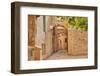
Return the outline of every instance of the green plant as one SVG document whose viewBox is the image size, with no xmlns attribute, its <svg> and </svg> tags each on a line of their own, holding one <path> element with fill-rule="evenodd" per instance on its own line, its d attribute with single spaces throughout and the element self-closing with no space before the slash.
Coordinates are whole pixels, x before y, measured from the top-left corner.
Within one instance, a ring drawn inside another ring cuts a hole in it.
<svg viewBox="0 0 100 76">
<path fill-rule="evenodd" d="M 88 29 L 88 21 L 87 17 L 73 17 L 69 19 L 68 23 L 75 28 L 79 30 L 82 30 L 87 31 Z"/>
<path fill-rule="evenodd" d="M 58 16 L 56 17 L 60 19 L 59 20 L 63 21 L 67 21 L 65 22 L 67 23 L 74 28 L 78 30 L 87 31 L 88 29 L 88 18 L 86 17 L 77 17 L 73 16 L 75 17 L 69 16 Z"/>
</svg>

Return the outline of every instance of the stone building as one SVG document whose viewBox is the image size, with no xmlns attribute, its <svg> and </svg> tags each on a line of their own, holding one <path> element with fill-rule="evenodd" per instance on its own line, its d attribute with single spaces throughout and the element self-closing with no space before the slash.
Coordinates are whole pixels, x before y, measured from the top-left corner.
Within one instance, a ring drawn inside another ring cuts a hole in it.
<svg viewBox="0 0 100 76">
<path fill-rule="evenodd" d="M 66 50 L 67 48 L 67 29 L 62 25 L 64 24 L 59 23 L 61 24 L 57 23 L 56 26 L 54 26 L 53 32 L 54 30 L 53 37 L 53 42 L 54 46 L 53 44 L 54 48 L 53 50 L 55 51 L 55 52 L 59 50 Z"/>
<path fill-rule="evenodd" d="M 30 15 L 32 16 L 28 16 L 29 20 L 29 25 L 28 23 L 29 27 L 28 29 L 29 29 L 28 33 L 29 32 L 28 36 L 29 38 L 28 37 L 29 41 L 28 39 L 29 45 L 29 50 L 28 57 L 29 55 L 28 60 L 39 60 L 44 59 L 51 55 L 53 51 L 52 44 L 53 40 L 52 42 L 52 36 L 53 30 L 51 30 L 51 27 L 53 27 L 55 20 L 54 21 L 55 18 L 47 16 L 40 16 L 38 17 L 34 16 Z M 33 27 L 35 28 L 32 28 Z M 35 44 L 32 44 L 33 43 Z"/>
</svg>

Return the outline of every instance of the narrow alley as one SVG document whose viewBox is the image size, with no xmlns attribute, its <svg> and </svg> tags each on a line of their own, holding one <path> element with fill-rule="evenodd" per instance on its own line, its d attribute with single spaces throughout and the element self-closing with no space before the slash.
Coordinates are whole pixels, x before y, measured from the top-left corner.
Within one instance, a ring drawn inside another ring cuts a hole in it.
<svg viewBox="0 0 100 76">
<path fill-rule="evenodd" d="M 76 59 L 83 58 L 87 58 L 87 56 L 82 55 L 84 56 L 71 56 L 67 55 L 67 51 L 65 50 L 60 50 L 54 53 L 45 60 L 52 60 L 65 59 Z"/>
</svg>

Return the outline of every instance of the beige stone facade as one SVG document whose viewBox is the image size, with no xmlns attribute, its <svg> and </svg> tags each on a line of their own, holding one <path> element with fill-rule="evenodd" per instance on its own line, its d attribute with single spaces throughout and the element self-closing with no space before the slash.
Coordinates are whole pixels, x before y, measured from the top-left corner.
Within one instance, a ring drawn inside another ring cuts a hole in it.
<svg viewBox="0 0 100 76">
<path fill-rule="evenodd" d="M 56 28 L 52 31 L 54 31 L 53 37 L 54 43 L 53 41 L 54 46 L 53 44 L 54 48 L 55 53 L 57 50 L 63 50 L 67 49 L 67 31 L 62 25 L 58 25 L 58 24 L 53 28 Z"/>
<path fill-rule="evenodd" d="M 68 32 L 68 54 L 71 55 L 87 55 L 88 53 L 88 35 L 87 31 L 81 31 L 73 29 L 69 29 Z"/>
</svg>

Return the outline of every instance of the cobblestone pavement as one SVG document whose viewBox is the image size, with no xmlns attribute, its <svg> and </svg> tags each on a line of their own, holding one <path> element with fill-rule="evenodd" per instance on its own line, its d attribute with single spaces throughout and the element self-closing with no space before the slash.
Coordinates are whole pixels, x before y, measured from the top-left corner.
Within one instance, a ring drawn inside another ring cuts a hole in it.
<svg viewBox="0 0 100 76">
<path fill-rule="evenodd" d="M 67 51 L 65 50 L 59 50 L 59 51 L 53 54 L 46 59 L 47 60 L 51 60 L 64 59 L 76 59 L 83 58 L 87 58 L 87 56 L 69 56 L 67 55 Z"/>
</svg>

